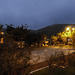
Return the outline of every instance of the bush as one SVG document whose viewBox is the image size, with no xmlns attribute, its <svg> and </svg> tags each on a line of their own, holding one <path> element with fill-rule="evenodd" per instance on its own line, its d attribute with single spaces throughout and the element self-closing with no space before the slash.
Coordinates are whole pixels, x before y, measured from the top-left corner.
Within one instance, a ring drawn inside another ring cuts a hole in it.
<svg viewBox="0 0 75 75">
<path fill-rule="evenodd" d="M 14 75 L 12 74 L 21 75 L 23 72 L 22 71 L 26 72 L 24 73 L 27 74 L 29 73 L 29 69 L 27 68 L 31 65 L 27 62 L 30 60 L 30 48 L 28 48 L 18 49 L 16 46 L 12 45 L 14 46 L 9 46 L 5 44 L 1 45 L 0 46 L 1 51 L 0 56 L 0 72 L 1 74 L 0 75 Z"/>
<path fill-rule="evenodd" d="M 62 52 L 61 54 L 56 54 L 55 56 L 51 56 L 49 60 L 49 70 L 51 74 L 52 75 L 56 75 L 55 72 L 59 72 L 60 70 L 63 71 L 65 71 L 62 69 L 70 67 L 74 67 L 75 69 L 75 53 L 70 54 L 65 56 Z"/>
</svg>

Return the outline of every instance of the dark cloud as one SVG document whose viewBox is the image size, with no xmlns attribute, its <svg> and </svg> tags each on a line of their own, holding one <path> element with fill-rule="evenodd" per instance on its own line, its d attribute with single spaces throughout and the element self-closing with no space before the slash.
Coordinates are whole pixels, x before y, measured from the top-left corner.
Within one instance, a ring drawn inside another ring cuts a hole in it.
<svg viewBox="0 0 75 75">
<path fill-rule="evenodd" d="M 0 0 L 0 23 L 7 24 L 5 23 L 10 24 L 11 24 L 11 23 L 17 26 L 18 25 L 24 24 L 28 24 L 29 26 L 29 28 L 34 29 L 36 29 L 44 27 L 48 25 L 54 24 L 57 23 L 65 23 L 63 24 L 68 23 L 66 24 L 73 23 L 74 25 L 75 21 L 74 22 L 75 18 L 75 7 L 74 9 L 75 5 L 75 0 Z"/>
</svg>

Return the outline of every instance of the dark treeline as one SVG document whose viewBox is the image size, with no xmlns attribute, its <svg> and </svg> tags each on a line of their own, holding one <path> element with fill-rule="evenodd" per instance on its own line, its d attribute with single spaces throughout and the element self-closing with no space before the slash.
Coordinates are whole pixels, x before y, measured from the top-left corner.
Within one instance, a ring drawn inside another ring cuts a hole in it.
<svg viewBox="0 0 75 75">
<path fill-rule="evenodd" d="M 28 25 L 27 24 L 16 27 L 13 26 L 15 25 L 9 24 L 11 25 L 6 24 L 6 26 L 5 31 L 4 29 L 5 34 L 11 36 L 8 38 L 11 38 L 15 41 L 25 41 L 25 44 L 29 46 L 32 44 L 37 43 L 39 44 L 43 42 L 44 38 L 46 35 L 45 35 L 41 33 L 42 34 L 38 33 L 32 32 L 32 30 L 28 30 Z M 3 26 L 4 25 L 0 25 L 0 30 L 2 30 Z"/>
</svg>

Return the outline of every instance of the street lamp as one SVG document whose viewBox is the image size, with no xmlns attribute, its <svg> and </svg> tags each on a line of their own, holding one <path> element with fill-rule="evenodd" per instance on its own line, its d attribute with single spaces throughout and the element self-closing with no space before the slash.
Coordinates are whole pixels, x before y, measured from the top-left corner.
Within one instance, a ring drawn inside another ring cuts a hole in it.
<svg viewBox="0 0 75 75">
<path fill-rule="evenodd" d="M 3 33 L 5 32 L 0 32 L 1 35 L 5 34 Z"/>
<path fill-rule="evenodd" d="M 1 34 L 4 34 L 4 32 L 1 32 Z"/>
<path fill-rule="evenodd" d="M 68 27 L 67 26 L 66 31 L 70 31 L 68 32 L 69 36 L 72 36 L 72 33 L 75 29 L 75 28 Z"/>
<path fill-rule="evenodd" d="M 75 29 L 74 27 L 72 28 L 73 27 L 68 27 L 66 28 L 67 34 L 66 32 L 67 39 L 67 43 L 69 39 L 70 40 L 72 41 L 72 35 Z"/>
<path fill-rule="evenodd" d="M 70 30 L 69 26 L 67 29 L 66 27 L 66 30 Z"/>
<path fill-rule="evenodd" d="M 71 37 L 71 29 L 72 28 L 68 27 L 66 29 L 66 35 L 67 37 Z"/>
<path fill-rule="evenodd" d="M 75 30 L 73 27 L 72 30 Z"/>
</svg>

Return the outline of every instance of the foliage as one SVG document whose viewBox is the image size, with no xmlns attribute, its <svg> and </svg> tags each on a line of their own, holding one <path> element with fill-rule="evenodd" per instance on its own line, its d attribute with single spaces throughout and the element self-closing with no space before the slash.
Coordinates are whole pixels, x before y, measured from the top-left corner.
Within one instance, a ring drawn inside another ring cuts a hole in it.
<svg viewBox="0 0 75 75">
<path fill-rule="evenodd" d="M 19 75 L 16 73 L 19 73 L 20 74 L 22 70 L 26 70 L 29 66 L 29 63 L 28 62 L 30 58 L 29 52 L 27 50 L 29 49 L 19 50 L 15 50 L 11 48 L 7 48 L 7 46 L 4 51 L 3 50 L 0 56 L 0 69 L 1 73 L 0 71 L 1 74 L 0 75 L 2 75 L 7 73 L 11 75 L 14 74 L 12 73 Z M 25 74 L 29 73 L 30 72 L 26 72 Z"/>
<path fill-rule="evenodd" d="M 23 75 L 23 71 L 22 73 L 23 70 L 25 75 L 28 74 L 29 74 L 30 70 L 28 67 L 30 66 L 30 63 L 28 63 L 30 59 L 30 52 L 31 48 L 29 47 L 26 48 L 25 46 L 23 49 L 19 48 L 18 47 L 13 38 L 11 33 L 13 32 L 4 34 L 4 36 L 3 36 L 5 40 L 3 44 L 0 44 L 0 75 Z"/>
<path fill-rule="evenodd" d="M 4 25 L 0 24 L 0 30 L 2 30 L 3 26 Z"/>
<path fill-rule="evenodd" d="M 47 36 L 40 34 L 34 33 L 34 34 L 29 30 L 27 28 L 27 24 L 26 26 L 22 25 L 21 27 L 17 26 L 19 27 L 15 27 L 11 24 L 9 25 L 7 25 L 7 27 L 5 31 L 5 32 L 4 36 L 3 34 L 4 42 L 3 44 L 0 44 L 0 72 L 1 74 L 0 75 L 16 75 L 14 74 L 18 75 L 22 75 L 23 71 L 25 75 L 27 74 L 28 75 L 30 70 L 30 64 L 28 63 L 30 59 L 30 53 L 31 55 L 30 49 L 31 51 L 30 45 L 37 42 L 38 43 L 42 43 L 47 37 Z M 17 46 L 16 41 L 25 41 L 26 46 L 23 47 L 25 48 L 18 48 L 18 44 Z"/>
<path fill-rule="evenodd" d="M 72 37 L 73 47 L 75 47 L 75 33 L 73 33 Z"/>
<path fill-rule="evenodd" d="M 37 30 L 37 32 L 42 33 L 46 35 L 47 35 L 48 39 L 49 38 L 53 35 L 55 35 L 55 37 L 57 33 L 62 32 L 64 31 L 66 27 L 73 26 L 75 26 L 75 24 L 70 25 L 72 24 L 53 24 L 55 25 L 50 25 L 41 29 Z"/>
<path fill-rule="evenodd" d="M 58 43 L 69 44 L 71 45 L 72 43 L 74 46 L 75 40 L 74 42 L 75 34 L 75 30 L 65 30 L 65 31 L 58 33 L 57 32 L 57 36 L 51 36 L 52 42 L 55 43 L 56 43 L 57 40 L 57 43 L 60 42 Z"/>
<path fill-rule="evenodd" d="M 57 37 L 53 35 L 52 37 L 51 35 L 51 38 L 53 42 L 53 44 L 55 44 L 57 40 Z"/>
<path fill-rule="evenodd" d="M 11 24 L 9 25 L 7 25 L 6 32 L 8 35 L 9 33 L 11 38 L 12 37 L 14 41 L 25 41 L 25 45 L 29 45 L 30 46 L 35 43 L 36 43 L 40 44 L 44 42 L 44 40 L 48 37 L 46 35 L 32 32 L 32 31 L 27 29 L 28 27 L 28 25 L 24 25 L 16 27 L 15 27 Z"/>
<path fill-rule="evenodd" d="M 16 41 L 21 41 L 25 40 L 25 39 L 27 36 L 29 32 L 29 30 L 27 30 L 27 27 L 23 25 L 20 27 L 19 26 L 15 28 L 15 27 L 12 26 L 12 24 L 8 25 L 7 24 L 6 33 L 12 35 L 12 38 Z"/>
<path fill-rule="evenodd" d="M 75 53 L 70 54 L 65 56 L 62 52 L 61 54 L 55 54 L 55 55 L 50 57 L 49 62 L 49 68 L 51 75 L 54 75 L 57 70 L 57 73 L 60 69 L 64 69 L 70 67 L 74 67 L 75 69 Z"/>
</svg>

